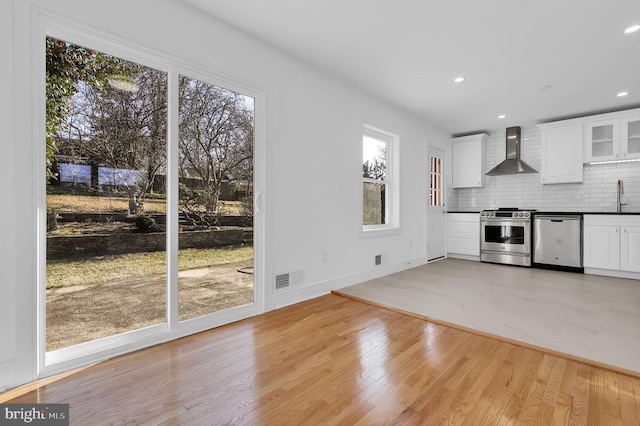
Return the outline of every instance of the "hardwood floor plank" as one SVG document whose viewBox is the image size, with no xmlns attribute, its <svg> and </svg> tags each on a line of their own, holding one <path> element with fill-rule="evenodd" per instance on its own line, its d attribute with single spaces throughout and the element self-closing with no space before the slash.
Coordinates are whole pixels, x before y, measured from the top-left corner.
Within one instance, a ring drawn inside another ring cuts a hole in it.
<svg viewBox="0 0 640 426">
<path fill-rule="evenodd" d="M 472 412 L 479 401 L 483 390 L 490 382 L 498 368 L 507 356 L 513 346 L 505 344 L 499 346 L 495 352 L 488 358 L 483 357 L 485 366 L 481 371 L 475 372 L 476 374 L 468 376 L 469 381 L 467 386 L 462 387 L 459 391 L 458 396 L 451 405 L 452 413 L 449 419 L 453 424 L 462 423 Z"/>
<path fill-rule="evenodd" d="M 541 403 L 549 407 L 553 407 L 555 406 L 560 389 L 567 361 L 566 359 L 558 358 L 554 363 L 541 399 Z"/>
<path fill-rule="evenodd" d="M 617 373 L 610 371 L 604 371 L 604 412 L 606 417 L 612 419 L 616 418 L 620 419 L 621 415 L 620 398 L 618 377 Z"/>
<path fill-rule="evenodd" d="M 571 417 L 571 412 L 573 401 L 573 392 L 577 375 L 578 366 L 578 362 L 571 360 L 566 360 L 564 371 L 558 391 L 553 418 L 553 424 L 562 425 L 568 425 Z"/>
<path fill-rule="evenodd" d="M 526 349 L 523 354 L 514 367 L 514 379 L 506 386 L 512 391 L 512 395 L 504 409 L 500 417 L 500 424 L 515 424 L 519 416 L 528 393 L 535 380 L 535 376 L 539 365 L 543 358 L 544 354 L 540 352 Z"/>
<path fill-rule="evenodd" d="M 550 355 L 545 355 L 540 363 L 531 387 L 523 404 L 521 412 L 518 418 L 518 423 L 529 424 L 533 422 L 540 407 L 545 389 L 554 364 L 558 358 Z"/>
<path fill-rule="evenodd" d="M 504 411 L 508 407 L 513 396 L 513 391 L 510 386 L 514 381 L 521 370 L 517 368 L 517 365 L 522 358 L 525 351 L 524 348 L 516 346 L 512 348 L 510 353 L 505 362 L 509 369 L 509 376 L 505 382 L 500 385 L 496 391 L 492 401 L 487 407 L 485 416 L 483 418 L 482 422 L 486 424 L 499 424 L 503 416 Z M 508 421 L 503 422 L 508 424 Z"/>
<path fill-rule="evenodd" d="M 588 371 L 590 377 L 590 367 L 581 364 L 578 369 L 578 374 L 576 377 L 575 386 L 573 390 L 573 395 L 571 413 L 569 425 L 572 426 L 585 425 L 587 424 L 589 408 L 590 403 L 589 398 L 590 378 L 580 374 Z"/>
<path fill-rule="evenodd" d="M 464 358 L 456 368 L 451 370 L 451 374 L 444 375 L 446 379 L 435 392 L 420 397 L 413 403 L 412 407 L 418 411 L 419 415 L 420 424 L 445 423 L 453 411 L 453 400 L 460 397 L 461 389 L 465 389 L 469 381 L 468 377 L 475 376 L 474 371 L 476 371 L 484 358 L 477 354 L 483 354 L 488 357 L 496 351 L 499 345 L 478 336 L 472 336 L 469 340 L 469 346 L 465 351 Z"/>
<path fill-rule="evenodd" d="M 640 426 L 640 405 L 637 404 L 638 399 L 634 393 L 634 388 L 633 381 L 630 377 L 623 375 L 619 375 L 619 388 L 620 398 L 621 420 L 624 425 L 635 426 Z"/>
<path fill-rule="evenodd" d="M 486 417 L 496 397 L 502 389 L 509 389 L 505 386 L 513 376 L 513 363 L 506 359 L 499 368 L 495 372 L 489 383 L 483 388 L 480 395 L 480 399 L 475 405 L 471 412 L 463 419 L 466 424 L 479 424 L 483 423 L 491 424 L 495 424 L 495 419 Z"/>
<path fill-rule="evenodd" d="M 605 393 L 604 370 L 592 368 L 589 389 L 589 404 L 588 417 L 590 424 L 596 424 L 600 425 L 605 424 L 604 414 L 605 412 Z"/>
<path fill-rule="evenodd" d="M 570 421 L 571 415 L 571 409 L 573 401 L 573 396 L 564 392 L 560 392 L 557 399 L 553 415 L 553 419 L 552 424 L 557 425 L 568 425 Z"/>
<path fill-rule="evenodd" d="M 605 424 L 638 425 L 640 417 L 640 379 L 491 338 L 375 307 L 334 295 L 328 295 L 216 329 L 112 359 L 67 376 L 25 389 L 22 395 L 12 390 L 8 402 L 61 402 L 70 404 L 71 425 L 99 424 L 242 425 L 319 425 L 392 424 L 401 425 L 472 424 L 510 425 L 517 424 Z"/>
</svg>

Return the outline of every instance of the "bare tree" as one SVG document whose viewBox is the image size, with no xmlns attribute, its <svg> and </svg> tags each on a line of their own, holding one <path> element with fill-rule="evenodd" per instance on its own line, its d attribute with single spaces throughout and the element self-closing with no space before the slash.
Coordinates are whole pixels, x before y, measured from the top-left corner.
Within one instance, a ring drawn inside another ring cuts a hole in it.
<svg viewBox="0 0 640 426">
<path fill-rule="evenodd" d="M 166 94 L 167 77 L 165 73 L 141 66 L 130 66 L 130 80 L 124 89 L 107 86 L 101 89 L 87 84 L 81 84 L 79 93 L 73 99 L 69 135 L 80 147 L 79 152 L 93 164 L 135 172 L 135 182 L 125 179 L 120 182 L 120 186 L 126 187 L 130 200 L 130 209 L 140 205 L 146 195 L 150 192 L 157 174 L 166 171 L 166 117 L 167 113 Z"/>
<path fill-rule="evenodd" d="M 118 170 L 129 171 L 137 179 L 122 179 L 119 186 L 124 186 L 130 198 L 130 209 L 135 208 L 151 190 L 157 174 L 166 173 L 167 74 L 126 61 L 126 84 L 113 84 L 97 85 L 80 82 L 72 101 L 67 136 L 73 143 L 72 155 L 96 165 Z M 180 184 L 180 210 L 205 225 L 211 225 L 220 211 L 219 200 L 223 183 L 234 180 L 246 184 L 245 190 L 249 195 L 253 178 L 253 156 L 254 128 L 253 101 L 243 95 L 197 80 L 181 76 L 179 82 L 179 173 L 181 177 L 189 177 L 192 185 Z"/>
<path fill-rule="evenodd" d="M 219 199 L 223 182 L 235 179 L 253 179 L 253 143 L 254 133 L 252 104 L 244 96 L 204 82 L 180 76 L 180 118 L 179 135 L 181 175 L 197 178 L 201 183 L 200 188 L 191 188 L 181 184 L 181 210 L 191 216 L 206 224 L 215 216 L 219 209 Z"/>
</svg>

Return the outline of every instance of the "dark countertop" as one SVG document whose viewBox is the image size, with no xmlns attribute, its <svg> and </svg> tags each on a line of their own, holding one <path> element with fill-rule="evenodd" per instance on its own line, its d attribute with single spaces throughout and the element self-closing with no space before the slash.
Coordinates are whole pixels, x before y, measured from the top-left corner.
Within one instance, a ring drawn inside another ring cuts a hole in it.
<svg viewBox="0 0 640 426">
<path fill-rule="evenodd" d="M 612 212 L 591 212 L 575 211 L 569 212 L 547 211 L 536 211 L 532 214 L 543 215 L 640 215 L 640 212 L 624 212 L 620 213 Z M 447 211 L 447 213 L 453 213 L 457 214 L 461 213 L 468 214 L 479 214 L 479 211 Z"/>
<path fill-rule="evenodd" d="M 624 212 L 620 213 L 614 212 L 589 212 L 575 211 L 571 212 L 543 211 L 536 211 L 533 215 L 640 215 L 640 212 Z"/>
<path fill-rule="evenodd" d="M 447 213 L 457 213 L 474 214 L 478 214 L 481 212 L 479 211 L 447 211 Z"/>
</svg>

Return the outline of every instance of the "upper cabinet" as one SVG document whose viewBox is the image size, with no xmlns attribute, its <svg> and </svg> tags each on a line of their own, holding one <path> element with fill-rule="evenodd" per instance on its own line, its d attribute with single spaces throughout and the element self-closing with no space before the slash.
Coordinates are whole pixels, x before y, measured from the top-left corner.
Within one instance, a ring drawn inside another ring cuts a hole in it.
<svg viewBox="0 0 640 426">
<path fill-rule="evenodd" d="M 485 144 L 487 137 L 485 133 L 480 134 L 455 138 L 452 139 L 452 188 L 481 187 L 484 185 L 485 167 Z"/>
<path fill-rule="evenodd" d="M 621 149 L 624 159 L 640 158 L 640 114 L 621 119 Z"/>
<path fill-rule="evenodd" d="M 599 161 L 610 161 L 619 159 L 620 149 L 620 119 L 610 119 L 585 123 L 585 134 L 586 162 Z"/>
<path fill-rule="evenodd" d="M 541 183 L 546 184 L 583 182 L 583 163 L 588 163 L 604 161 L 621 161 L 635 159 L 640 159 L 640 108 L 629 110 L 583 117 L 542 124 L 538 125 L 541 131 Z"/>
<path fill-rule="evenodd" d="M 586 151 L 585 162 L 611 161 L 640 158 L 640 112 L 637 110 L 631 110 L 588 117 L 584 125 L 585 133 L 585 147 Z"/>
<path fill-rule="evenodd" d="M 583 182 L 583 129 L 581 124 L 557 122 L 539 125 L 541 132 L 541 162 L 540 175 L 542 184 L 570 183 Z"/>
</svg>

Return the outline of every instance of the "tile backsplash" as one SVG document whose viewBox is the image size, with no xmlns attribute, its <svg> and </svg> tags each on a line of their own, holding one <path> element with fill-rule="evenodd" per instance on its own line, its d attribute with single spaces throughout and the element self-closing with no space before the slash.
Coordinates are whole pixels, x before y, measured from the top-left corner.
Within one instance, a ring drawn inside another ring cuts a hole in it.
<svg viewBox="0 0 640 426">
<path fill-rule="evenodd" d="M 507 207 L 529 208 L 541 211 L 570 212 L 578 211 L 591 212 L 616 212 L 617 179 L 622 179 L 624 184 L 624 194 L 621 199 L 629 203 L 621 208 L 623 212 L 640 212 L 640 162 L 593 165 L 584 165 L 584 181 L 580 183 L 541 185 L 539 173 L 497 176 L 486 176 L 484 188 L 460 188 L 450 190 L 447 198 L 449 211 L 477 211 L 490 208 Z M 534 126 L 522 128 L 521 158 L 536 170 L 540 171 L 541 147 L 539 128 Z M 505 158 L 505 130 L 489 133 L 485 148 L 485 172 L 490 170 Z"/>
</svg>

